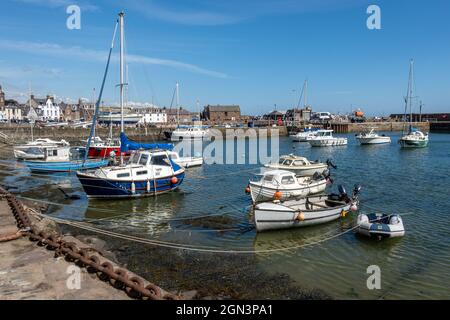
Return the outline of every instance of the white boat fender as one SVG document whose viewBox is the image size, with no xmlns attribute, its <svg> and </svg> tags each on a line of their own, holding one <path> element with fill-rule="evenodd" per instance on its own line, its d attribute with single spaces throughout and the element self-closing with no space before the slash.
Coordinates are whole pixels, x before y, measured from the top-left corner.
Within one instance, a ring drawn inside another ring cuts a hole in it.
<svg viewBox="0 0 450 320">
<path fill-rule="evenodd" d="M 150 186 L 150 181 L 148 180 L 147 179 L 146 188 L 147 193 L 150 193 L 151 185 Z"/>
<path fill-rule="evenodd" d="M 134 181 L 131 183 L 131 190 L 132 194 L 135 194 L 136 190 L 136 187 Z"/>
</svg>

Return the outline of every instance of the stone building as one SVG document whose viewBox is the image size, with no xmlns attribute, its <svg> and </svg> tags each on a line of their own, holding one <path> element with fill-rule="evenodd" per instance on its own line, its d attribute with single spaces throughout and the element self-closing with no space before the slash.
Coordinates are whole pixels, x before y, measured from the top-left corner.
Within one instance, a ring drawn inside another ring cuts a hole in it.
<svg viewBox="0 0 450 320">
<path fill-rule="evenodd" d="M 175 109 L 170 108 L 172 109 L 166 109 L 167 119 L 167 123 L 171 124 L 192 122 L 193 114 L 187 110 L 182 108 L 181 107 L 178 111 L 175 107 Z"/>
<path fill-rule="evenodd" d="M 239 105 L 206 105 L 204 109 L 202 117 L 203 119 L 215 122 L 234 121 L 241 121 L 241 111 Z"/>
</svg>

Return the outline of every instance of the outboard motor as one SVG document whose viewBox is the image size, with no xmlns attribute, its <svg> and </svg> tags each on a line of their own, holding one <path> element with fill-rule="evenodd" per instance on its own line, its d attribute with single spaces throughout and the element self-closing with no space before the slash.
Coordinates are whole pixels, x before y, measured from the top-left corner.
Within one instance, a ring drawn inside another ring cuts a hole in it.
<svg viewBox="0 0 450 320">
<path fill-rule="evenodd" d="M 328 181 L 331 185 L 334 181 L 331 177 L 331 175 L 330 170 L 326 169 L 325 169 L 322 174 L 324 178 L 328 180 Z"/>
<path fill-rule="evenodd" d="M 394 225 L 398 224 L 399 222 L 400 224 L 401 219 L 398 215 L 395 215 L 391 216 L 391 217 L 389 221 L 389 224 Z"/>
<path fill-rule="evenodd" d="M 337 169 L 337 166 L 332 163 L 331 159 L 327 159 L 326 163 L 328 167 L 330 167 L 334 169 Z"/>
<path fill-rule="evenodd" d="M 339 195 L 339 199 L 340 201 L 344 201 L 348 203 L 350 200 L 350 198 L 349 198 L 345 188 L 343 185 L 339 185 L 338 187 Z"/>
<path fill-rule="evenodd" d="M 362 188 L 361 185 L 357 184 L 354 185 L 353 193 L 353 197 L 357 196 Z"/>
</svg>

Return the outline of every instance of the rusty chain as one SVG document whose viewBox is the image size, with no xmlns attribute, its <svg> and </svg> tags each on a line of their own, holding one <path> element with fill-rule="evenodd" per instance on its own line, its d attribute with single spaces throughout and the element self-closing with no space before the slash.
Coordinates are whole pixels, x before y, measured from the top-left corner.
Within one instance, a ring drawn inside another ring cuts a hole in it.
<svg viewBox="0 0 450 320">
<path fill-rule="evenodd" d="M 165 292 L 159 287 L 152 283 L 150 283 L 141 277 L 133 274 L 124 268 L 116 267 L 96 250 L 91 248 L 79 248 L 75 242 L 67 242 L 62 235 L 55 232 L 49 233 L 35 229 L 22 203 L 12 194 L 0 187 L 0 196 L 6 199 L 16 220 L 18 228 L 21 229 L 19 237 L 28 236 L 30 240 L 47 249 L 55 252 L 56 256 L 64 256 L 67 261 L 76 263 L 79 266 L 85 268 L 88 272 L 96 274 L 100 280 L 110 283 L 114 288 L 123 290 L 131 297 L 135 299 L 148 300 L 177 300 L 181 297 L 171 293 Z"/>
</svg>

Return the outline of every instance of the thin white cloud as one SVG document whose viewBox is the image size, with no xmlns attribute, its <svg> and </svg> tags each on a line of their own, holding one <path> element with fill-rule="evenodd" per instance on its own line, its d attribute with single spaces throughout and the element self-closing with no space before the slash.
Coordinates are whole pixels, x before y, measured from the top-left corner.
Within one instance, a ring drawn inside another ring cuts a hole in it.
<svg viewBox="0 0 450 320">
<path fill-rule="evenodd" d="M 67 7 L 71 5 L 79 5 L 82 10 L 91 11 L 95 11 L 99 9 L 99 7 L 98 6 L 88 2 L 83 2 L 71 0 L 14 0 L 15 2 L 19 2 L 25 4 L 31 5 L 42 6 L 50 8 L 56 8 Z"/>
<path fill-rule="evenodd" d="M 104 62 L 107 57 L 107 52 L 81 48 L 82 47 L 66 47 L 56 44 L 20 41 L 0 40 L 0 49 L 27 53 L 37 55 L 43 55 L 60 57 L 64 58 L 71 57 L 87 60 L 92 60 Z M 210 70 L 194 65 L 174 60 L 162 59 L 157 58 L 131 54 L 126 56 L 127 62 L 132 63 L 164 66 L 179 69 L 218 78 L 228 78 L 228 75 L 224 73 Z M 112 58 L 117 61 L 117 55 Z"/>
</svg>

